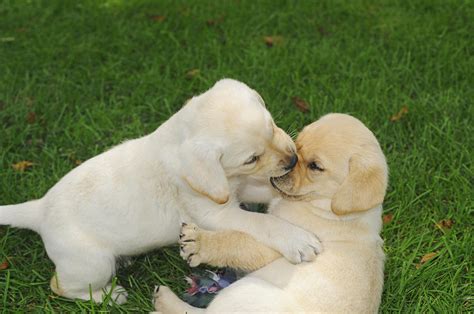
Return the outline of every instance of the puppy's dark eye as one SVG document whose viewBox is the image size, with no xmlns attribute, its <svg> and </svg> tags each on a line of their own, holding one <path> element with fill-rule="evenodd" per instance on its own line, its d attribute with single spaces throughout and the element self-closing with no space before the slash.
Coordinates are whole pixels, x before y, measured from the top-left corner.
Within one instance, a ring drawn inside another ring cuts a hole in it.
<svg viewBox="0 0 474 314">
<path fill-rule="evenodd" d="M 312 170 L 324 171 L 324 169 L 315 162 L 312 162 L 308 164 L 308 167 Z"/>
<path fill-rule="evenodd" d="M 244 163 L 244 165 L 248 165 L 256 162 L 259 160 L 259 156 L 255 156 L 255 155 L 251 157 Z"/>
</svg>

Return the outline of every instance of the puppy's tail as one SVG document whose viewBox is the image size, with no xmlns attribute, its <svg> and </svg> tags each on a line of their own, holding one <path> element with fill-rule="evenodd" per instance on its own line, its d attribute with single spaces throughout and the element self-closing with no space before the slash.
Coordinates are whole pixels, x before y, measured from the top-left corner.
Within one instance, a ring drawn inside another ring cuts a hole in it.
<svg viewBox="0 0 474 314">
<path fill-rule="evenodd" d="M 25 228 L 33 230 L 38 232 L 39 230 L 40 223 L 43 212 L 41 204 L 41 200 L 33 200 L 21 204 L 0 206 L 0 225 L 11 225 L 15 227 L 21 228 Z"/>
</svg>

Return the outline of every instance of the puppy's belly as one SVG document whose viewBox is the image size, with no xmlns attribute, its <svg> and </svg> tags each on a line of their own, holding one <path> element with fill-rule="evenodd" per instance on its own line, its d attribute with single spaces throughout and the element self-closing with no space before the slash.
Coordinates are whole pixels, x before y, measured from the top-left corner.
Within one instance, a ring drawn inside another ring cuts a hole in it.
<svg viewBox="0 0 474 314">
<path fill-rule="evenodd" d="M 280 259 L 249 275 L 262 279 L 280 288 L 297 299 L 300 304 L 309 311 L 338 311 L 345 310 L 358 311 L 366 308 L 375 293 L 373 283 L 382 272 L 382 262 L 376 259 L 370 251 L 358 248 L 353 248 L 346 244 L 326 245 L 325 251 L 316 258 L 314 262 L 294 265 L 284 259 Z M 383 280 L 383 277 L 378 279 Z"/>
<path fill-rule="evenodd" d="M 157 209 L 134 220 L 130 219 L 128 224 L 125 225 L 121 231 L 117 230 L 118 236 L 114 236 L 110 237 L 116 249 L 117 255 L 134 255 L 143 253 L 157 248 L 177 243 L 181 226 L 181 220 L 178 211 L 165 208 L 155 208 Z"/>
</svg>

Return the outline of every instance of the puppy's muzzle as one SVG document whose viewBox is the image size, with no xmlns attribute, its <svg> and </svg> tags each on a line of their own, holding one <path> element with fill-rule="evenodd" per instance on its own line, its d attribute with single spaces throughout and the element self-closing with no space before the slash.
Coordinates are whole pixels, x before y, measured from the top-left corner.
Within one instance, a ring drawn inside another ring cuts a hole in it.
<svg viewBox="0 0 474 314">
<path fill-rule="evenodd" d="M 298 161 L 298 156 L 295 154 L 294 153 L 291 157 L 289 164 L 286 166 L 284 168 L 285 171 L 289 171 L 293 169 L 296 165 Z"/>
</svg>

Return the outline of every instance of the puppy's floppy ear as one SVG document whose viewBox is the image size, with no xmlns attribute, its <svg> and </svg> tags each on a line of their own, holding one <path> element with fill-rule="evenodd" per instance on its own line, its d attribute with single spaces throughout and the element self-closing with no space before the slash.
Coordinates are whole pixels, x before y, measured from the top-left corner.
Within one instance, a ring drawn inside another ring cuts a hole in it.
<svg viewBox="0 0 474 314">
<path fill-rule="evenodd" d="M 223 168 L 220 161 L 222 154 L 222 150 L 211 140 L 203 140 L 191 139 L 184 142 L 181 146 L 179 155 L 182 162 L 181 169 L 181 175 L 184 181 L 195 191 L 209 198 L 213 201 L 219 204 L 223 204 L 227 202 L 229 198 L 229 185 Z"/>
<path fill-rule="evenodd" d="M 343 215 L 355 212 L 364 211 L 375 207 L 383 202 L 387 186 L 388 176 L 388 171 L 385 159 L 382 153 L 365 152 L 363 156 L 358 154 L 352 155 L 349 161 L 349 173 L 343 182 L 341 186 L 332 199 L 331 208 L 334 213 L 338 215 Z"/>
</svg>

